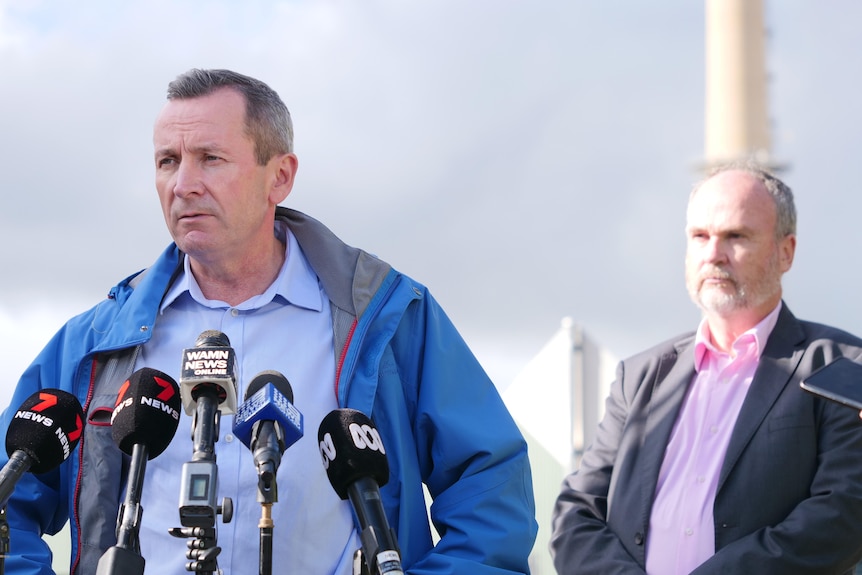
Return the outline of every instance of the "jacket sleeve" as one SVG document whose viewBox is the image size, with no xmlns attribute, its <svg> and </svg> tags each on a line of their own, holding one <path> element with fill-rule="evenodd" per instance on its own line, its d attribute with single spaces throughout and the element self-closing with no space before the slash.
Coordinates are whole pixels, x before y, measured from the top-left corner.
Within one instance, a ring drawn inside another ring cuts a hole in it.
<svg viewBox="0 0 862 575">
<path fill-rule="evenodd" d="M 416 389 L 413 428 L 421 476 L 433 500 L 429 515 L 441 538 L 429 552 L 406 568 L 411 575 L 449 574 L 454 575 L 499 575 L 529 572 L 528 559 L 537 531 L 531 476 L 526 443 L 493 384 L 438 304 L 427 293 L 413 326 L 407 330 L 413 343 L 402 342 L 412 348 L 414 369 L 410 376 Z"/>
<path fill-rule="evenodd" d="M 552 515 L 552 533 L 550 541 L 550 549 L 557 572 L 561 575 L 601 575 L 644 574 L 645 570 L 627 550 L 617 535 L 607 524 L 609 493 L 618 449 L 628 414 L 630 396 L 633 392 L 624 385 L 624 364 L 620 363 L 607 400 L 605 414 L 597 430 L 594 441 L 584 455 L 578 470 L 565 478 Z"/>
<path fill-rule="evenodd" d="M 42 538 L 42 534 L 56 534 L 68 520 L 68 500 L 62 476 L 66 471 L 67 463 L 62 463 L 60 467 L 43 474 L 24 473 L 16 484 L 7 504 L 7 518 L 10 529 L 10 551 L 5 563 L 6 570 L 10 573 L 33 575 L 53 574 L 51 550 Z M 60 386 L 55 383 L 57 373 L 53 364 L 46 360 L 54 355 L 59 337 L 55 337 L 21 377 L 9 405 L 0 417 L 0 428 L 5 437 L 10 422 L 21 404 L 34 393 L 43 388 L 55 388 Z M 3 449 L 0 464 L 5 465 L 9 459 Z"/>
</svg>

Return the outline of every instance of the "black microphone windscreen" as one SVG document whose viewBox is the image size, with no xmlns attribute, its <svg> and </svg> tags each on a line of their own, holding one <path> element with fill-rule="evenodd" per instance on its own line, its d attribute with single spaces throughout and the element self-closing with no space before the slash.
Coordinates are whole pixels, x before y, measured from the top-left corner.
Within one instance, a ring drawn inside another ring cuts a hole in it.
<svg viewBox="0 0 862 575">
<path fill-rule="evenodd" d="M 230 346 L 230 342 L 228 336 L 222 332 L 217 330 L 206 330 L 199 335 L 196 341 L 195 347 L 201 347 L 222 346 L 226 347 Z"/>
<path fill-rule="evenodd" d="M 245 393 L 244 400 L 248 400 L 251 396 L 262 388 L 269 382 L 292 404 L 294 400 L 294 397 L 291 385 L 285 376 L 279 372 L 274 370 L 268 370 L 261 372 L 255 376 L 249 384 Z"/>
<path fill-rule="evenodd" d="M 83 430 L 83 411 L 79 401 L 72 394 L 56 389 L 44 389 L 31 395 L 17 411 L 8 426 L 6 438 L 6 451 L 9 456 L 19 450 L 26 452 L 33 460 L 30 471 L 34 473 L 44 473 L 58 466 L 68 457 L 79 441 Z"/>
<path fill-rule="evenodd" d="M 389 468 L 383 444 L 378 431 L 368 417 L 360 411 L 352 409 L 337 409 L 330 412 L 321 422 L 318 433 L 319 444 L 324 466 L 331 484 L 341 499 L 347 499 L 349 486 L 360 478 L 367 477 L 374 479 L 379 486 L 385 485 L 389 477 Z"/>
<path fill-rule="evenodd" d="M 165 450 L 174 436 L 179 422 L 181 402 L 178 384 L 167 374 L 151 368 L 143 368 L 134 372 L 120 388 L 112 417 L 112 436 L 115 442 L 124 453 L 131 455 L 135 444 L 144 445 L 147 449 L 148 459 L 153 459 Z"/>
</svg>

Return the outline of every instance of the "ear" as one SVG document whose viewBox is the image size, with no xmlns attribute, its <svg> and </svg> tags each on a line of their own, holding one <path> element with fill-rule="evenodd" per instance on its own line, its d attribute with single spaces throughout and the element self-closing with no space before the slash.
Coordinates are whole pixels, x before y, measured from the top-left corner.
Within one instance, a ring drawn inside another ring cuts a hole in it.
<svg viewBox="0 0 862 575">
<path fill-rule="evenodd" d="M 298 158 L 292 153 L 287 153 L 273 157 L 270 161 L 272 168 L 272 186 L 270 190 L 270 199 L 273 204 L 276 205 L 282 202 L 287 198 L 291 191 L 294 183 L 296 173 L 298 169 Z"/>
<path fill-rule="evenodd" d="M 795 253 L 796 241 L 796 237 L 793 233 L 781 239 L 778 245 L 779 255 L 779 262 L 782 273 L 789 271 L 792 265 Z"/>
</svg>

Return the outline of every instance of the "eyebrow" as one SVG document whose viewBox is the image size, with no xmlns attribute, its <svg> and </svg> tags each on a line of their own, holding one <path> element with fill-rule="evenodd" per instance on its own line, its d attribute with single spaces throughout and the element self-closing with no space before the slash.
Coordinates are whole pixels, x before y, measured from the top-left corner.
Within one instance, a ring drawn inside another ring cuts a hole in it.
<svg viewBox="0 0 862 575">
<path fill-rule="evenodd" d="M 689 234 L 695 232 L 707 232 L 713 235 L 743 234 L 750 235 L 755 230 L 751 226 L 743 225 L 721 228 L 717 230 L 710 230 L 710 226 L 693 226 L 687 225 L 685 229 L 686 233 Z"/>
<path fill-rule="evenodd" d="M 216 153 L 223 154 L 226 152 L 225 148 L 214 143 L 205 143 L 188 148 L 188 151 L 192 154 L 200 154 L 216 152 Z M 166 146 L 161 148 L 157 148 L 154 153 L 154 157 L 177 155 L 178 153 L 174 146 Z"/>
<path fill-rule="evenodd" d="M 154 151 L 154 157 L 159 157 L 163 156 L 174 155 L 174 150 L 170 147 L 162 147 L 164 148 L 159 148 Z"/>
</svg>

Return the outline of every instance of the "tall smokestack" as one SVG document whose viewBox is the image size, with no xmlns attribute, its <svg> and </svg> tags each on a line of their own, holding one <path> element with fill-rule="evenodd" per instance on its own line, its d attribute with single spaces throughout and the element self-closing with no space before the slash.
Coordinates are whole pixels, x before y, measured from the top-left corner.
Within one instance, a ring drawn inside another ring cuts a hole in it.
<svg viewBox="0 0 862 575">
<path fill-rule="evenodd" d="M 763 0 L 706 0 L 706 28 L 705 157 L 705 170 L 731 161 L 752 160 L 769 169 L 779 169 L 771 154 L 770 124 L 767 101 L 767 78 L 765 62 L 765 34 Z"/>
</svg>

